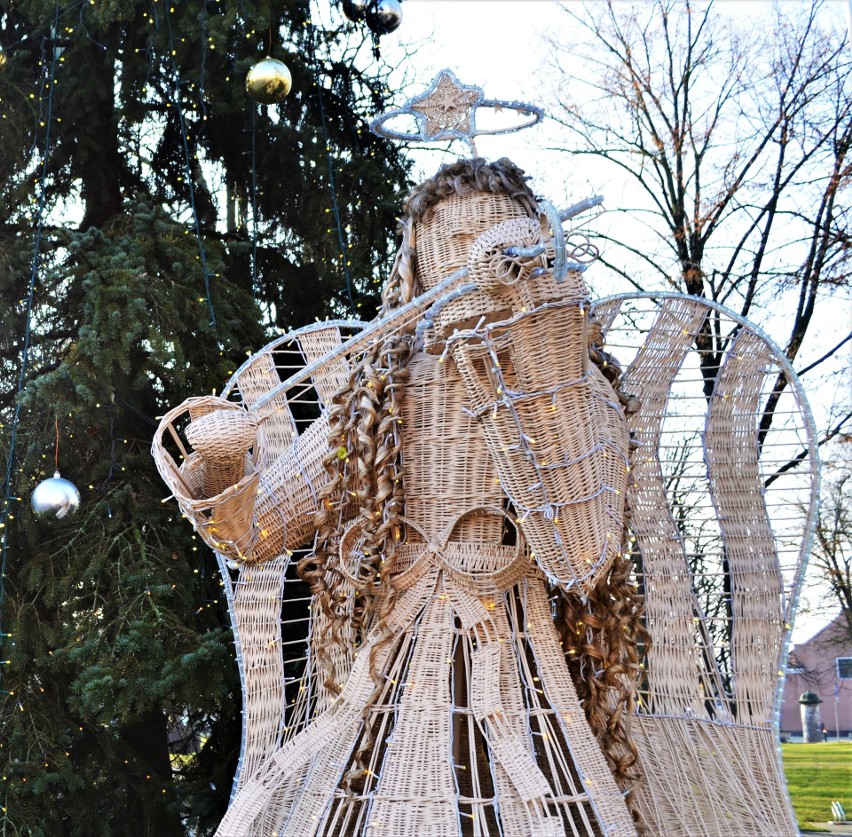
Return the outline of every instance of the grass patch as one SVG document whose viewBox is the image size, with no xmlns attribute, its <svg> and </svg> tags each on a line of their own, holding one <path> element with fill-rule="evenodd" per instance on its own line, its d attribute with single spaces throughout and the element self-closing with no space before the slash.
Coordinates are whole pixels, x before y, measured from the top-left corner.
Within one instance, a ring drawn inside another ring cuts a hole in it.
<svg viewBox="0 0 852 837">
<path fill-rule="evenodd" d="M 790 795 L 800 828 L 808 828 L 817 823 L 824 823 L 831 820 L 831 801 L 840 801 L 849 817 L 852 810 L 852 743 L 846 740 L 812 744 L 794 743 L 782 744 L 785 774 Z"/>
</svg>

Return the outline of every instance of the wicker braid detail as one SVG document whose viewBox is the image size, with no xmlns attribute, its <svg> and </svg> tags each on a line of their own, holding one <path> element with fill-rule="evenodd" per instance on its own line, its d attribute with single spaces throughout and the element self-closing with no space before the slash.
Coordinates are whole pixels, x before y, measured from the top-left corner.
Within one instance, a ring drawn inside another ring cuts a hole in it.
<svg viewBox="0 0 852 837">
<path fill-rule="evenodd" d="M 399 439 L 396 425 L 400 414 L 401 391 L 407 376 L 404 364 L 410 352 L 409 339 L 394 337 L 379 349 L 370 353 L 353 373 L 349 391 L 333 405 L 329 418 L 332 449 L 323 462 L 331 478 L 320 494 L 320 508 L 317 518 L 318 537 L 316 551 L 301 562 L 298 570 L 329 617 L 327 641 L 338 642 L 343 622 L 350 621 L 357 646 L 371 628 L 380 599 L 390 587 L 380 583 L 382 561 L 391 558 L 402 533 L 399 517 L 402 511 L 402 472 L 399 462 Z M 362 522 L 364 535 L 361 550 L 364 557 L 357 569 L 358 577 L 355 589 L 356 604 L 351 614 L 343 610 L 338 590 L 340 575 L 326 571 L 339 553 L 344 522 L 354 518 Z M 327 684 L 332 688 L 336 676 L 329 666 L 326 672 Z"/>
</svg>

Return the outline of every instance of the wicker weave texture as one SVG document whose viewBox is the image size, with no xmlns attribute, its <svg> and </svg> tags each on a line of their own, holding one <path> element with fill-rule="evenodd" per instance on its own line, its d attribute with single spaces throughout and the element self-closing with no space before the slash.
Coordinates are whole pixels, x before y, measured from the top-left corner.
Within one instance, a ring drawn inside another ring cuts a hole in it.
<svg viewBox="0 0 852 837">
<path fill-rule="evenodd" d="M 400 547 L 392 567 L 399 593 L 389 628 L 392 644 L 372 638 L 385 685 L 361 727 L 363 707 L 374 687 L 369 665 L 370 648 L 361 648 L 343 692 L 278 750 L 240 789 L 219 833 L 260 833 L 266 827 L 288 834 L 377 833 L 480 834 L 634 834 L 632 821 L 574 693 L 550 614 L 544 579 L 535 573 L 522 537 L 513 547 L 501 546 L 507 525 L 498 475 L 475 417 L 458 408 L 466 390 L 452 360 L 423 352 L 409 363 L 411 378 L 401 416 L 407 487 L 406 518 L 408 544 Z M 347 788 L 345 776 L 367 741 L 368 774 L 357 793 Z M 357 530 L 343 542 L 357 551 Z M 475 511 L 484 504 L 493 511 Z"/>
<path fill-rule="evenodd" d="M 759 415 L 761 392 L 753 385 L 771 365 L 772 357 L 769 346 L 754 334 L 744 329 L 734 340 L 719 374 L 705 429 L 705 446 L 709 481 L 730 568 L 733 630 L 731 647 L 732 665 L 737 677 L 733 687 L 741 722 L 769 723 L 773 720 L 774 700 L 785 630 L 784 621 L 783 580 L 768 512 L 765 504 L 755 417 Z"/>
<path fill-rule="evenodd" d="M 648 677 L 647 702 L 650 711 L 664 715 L 680 715 L 688 711 L 699 717 L 705 717 L 704 695 L 716 693 L 717 684 L 707 682 L 713 673 L 706 673 L 701 663 L 701 650 L 695 639 L 695 619 L 700 618 L 681 532 L 671 513 L 659 453 L 670 389 L 693 341 L 693 336 L 707 314 L 703 308 L 688 301 L 674 300 L 665 304 L 625 377 L 631 392 L 641 397 L 642 409 L 629 420 L 639 448 L 633 458 L 633 483 L 629 499 L 633 513 L 632 528 L 641 546 L 647 624 L 656 640 L 648 653 Z"/>
<path fill-rule="evenodd" d="M 281 637 L 281 603 L 287 559 L 277 559 L 258 566 L 242 566 L 236 583 L 232 609 L 235 630 L 241 638 L 244 691 L 243 704 L 245 737 L 240 774 L 241 781 L 254 774 L 258 768 L 277 746 L 281 719 L 281 708 L 284 702 L 284 681 L 283 662 L 280 651 Z"/>
<path fill-rule="evenodd" d="M 569 298 L 568 302 L 548 304 L 515 316 L 510 321 L 459 334 L 453 339 L 453 354 L 467 387 L 469 400 L 481 425 L 505 490 L 512 500 L 527 539 L 544 571 L 557 583 L 588 590 L 605 573 L 621 547 L 623 513 L 628 471 L 628 440 L 626 423 L 612 388 L 587 358 L 585 300 Z"/>
<path fill-rule="evenodd" d="M 719 724 L 693 719 L 642 716 L 634 720 L 635 737 L 640 750 L 644 779 L 637 792 L 637 806 L 642 813 L 643 825 L 650 834 L 672 837 L 702 837 L 768 835 L 775 837 L 796 837 L 798 830 L 791 817 L 776 753 L 776 743 L 773 729 Z"/>
<path fill-rule="evenodd" d="M 357 722 L 363 702 L 373 687 L 366 655 L 361 654 L 337 703 L 279 751 L 266 768 L 241 790 L 220 829 L 222 835 L 244 833 L 294 775 L 305 776 L 293 793 L 289 814 L 278 826 L 284 834 L 378 833 L 483 834 L 635 834 L 632 822 L 571 687 L 553 683 L 554 704 L 541 686 L 554 662 L 570 685 L 554 635 L 539 636 L 541 624 L 551 624 L 543 578 L 530 574 L 493 609 L 478 606 L 446 581 L 435 565 L 408 588 L 397 608 L 399 635 L 394 645 L 379 652 L 385 678 L 381 695 L 369 710 L 368 772 L 358 792 L 339 787 L 351 758 L 368 737 Z M 457 627 L 457 609 L 471 613 L 481 609 L 483 620 L 473 632 Z M 490 553 L 500 561 L 516 553 L 514 549 L 496 548 Z M 519 602 L 536 599 L 536 608 L 524 610 Z M 541 656 L 550 661 L 542 667 L 536 662 Z"/>
<path fill-rule="evenodd" d="M 457 270 L 467 267 L 471 247 L 481 232 L 503 222 L 515 219 L 523 222 L 529 220 L 520 205 L 507 196 L 476 193 L 463 196 L 454 195 L 440 202 L 424 220 L 414 224 L 414 241 L 416 268 L 419 280 L 424 287 L 430 287 Z M 500 312 L 495 310 L 493 300 L 481 291 L 476 291 L 446 304 L 433 320 L 438 336 L 446 336 L 459 326 L 474 324 L 483 317 L 500 319 Z"/>
</svg>

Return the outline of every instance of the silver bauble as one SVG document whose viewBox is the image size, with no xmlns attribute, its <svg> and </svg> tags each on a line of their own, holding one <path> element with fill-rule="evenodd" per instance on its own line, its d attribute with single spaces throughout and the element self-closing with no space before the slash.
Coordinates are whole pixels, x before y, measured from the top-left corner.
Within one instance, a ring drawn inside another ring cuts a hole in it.
<svg viewBox="0 0 852 837">
<path fill-rule="evenodd" d="M 291 74 L 287 66 L 282 61 L 268 57 L 254 64 L 246 76 L 246 90 L 253 99 L 259 103 L 267 105 L 281 102 L 290 92 L 292 84 Z"/>
<path fill-rule="evenodd" d="M 402 9 L 398 0 L 373 0 L 368 6 L 366 13 L 366 22 L 371 31 L 377 35 L 386 35 L 396 30 L 402 22 Z"/>
<path fill-rule="evenodd" d="M 74 514 L 79 507 L 81 500 L 80 493 L 74 484 L 68 480 L 60 477 L 59 471 L 56 471 L 53 477 L 45 480 L 38 484 L 32 493 L 31 500 L 32 509 L 37 519 L 60 520 Z"/>
<path fill-rule="evenodd" d="M 357 22 L 361 21 L 365 16 L 368 8 L 371 4 L 371 0 L 342 0 L 342 9 L 344 14 L 350 21 Z"/>
</svg>

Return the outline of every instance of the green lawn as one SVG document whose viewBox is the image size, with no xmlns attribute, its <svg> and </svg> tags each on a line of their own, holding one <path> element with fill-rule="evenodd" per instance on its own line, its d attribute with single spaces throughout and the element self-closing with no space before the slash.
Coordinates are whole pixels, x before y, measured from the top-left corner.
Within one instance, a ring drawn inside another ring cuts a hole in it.
<svg viewBox="0 0 852 837">
<path fill-rule="evenodd" d="M 830 802 L 837 800 L 843 805 L 848 817 L 852 817 L 852 742 L 847 741 L 835 742 L 830 741 L 825 743 L 804 744 L 800 743 L 782 744 L 785 772 L 791 798 L 800 828 L 809 828 L 814 823 L 824 823 L 831 820 Z"/>
</svg>

